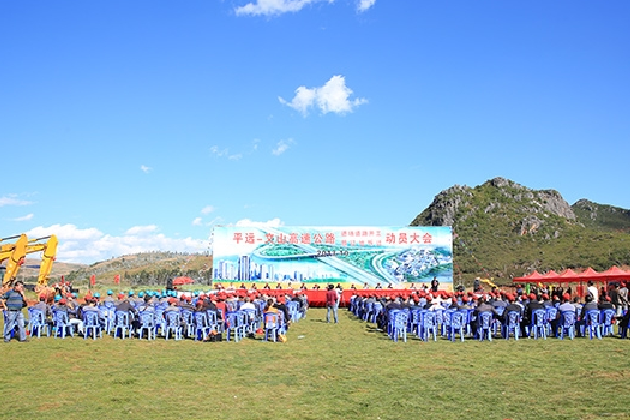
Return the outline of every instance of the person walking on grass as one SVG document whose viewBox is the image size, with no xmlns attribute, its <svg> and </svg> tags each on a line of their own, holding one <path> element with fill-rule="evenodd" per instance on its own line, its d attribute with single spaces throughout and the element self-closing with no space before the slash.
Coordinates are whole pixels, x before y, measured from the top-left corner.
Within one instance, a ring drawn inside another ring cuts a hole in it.
<svg viewBox="0 0 630 420">
<path fill-rule="evenodd" d="M 15 327 L 20 342 L 27 342 L 26 332 L 24 324 L 24 316 L 22 312 L 22 308 L 27 306 L 26 301 L 23 295 L 23 282 L 18 280 L 15 284 L 14 288 L 5 293 L 1 296 L 3 309 L 6 309 L 6 321 L 4 327 L 4 343 L 11 341 L 11 332 Z"/>
<path fill-rule="evenodd" d="M 332 308 L 334 318 L 334 322 L 338 324 L 338 310 L 339 300 L 337 292 L 334 290 L 334 286 L 332 285 L 328 285 L 328 289 L 326 294 L 327 310 L 327 322 L 330 323 L 330 312 Z"/>
</svg>

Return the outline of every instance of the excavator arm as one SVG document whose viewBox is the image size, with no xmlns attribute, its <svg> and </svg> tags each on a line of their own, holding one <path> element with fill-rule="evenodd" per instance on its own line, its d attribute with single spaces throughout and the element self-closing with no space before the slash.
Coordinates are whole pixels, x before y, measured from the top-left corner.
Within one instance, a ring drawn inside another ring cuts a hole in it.
<svg viewBox="0 0 630 420">
<path fill-rule="evenodd" d="M 57 236 L 53 234 L 44 246 L 38 279 L 38 286 L 47 286 L 48 277 L 52 271 L 52 267 L 53 263 L 56 259 L 56 257 L 58 242 Z"/>
<path fill-rule="evenodd" d="M 3 287 L 9 286 L 17 274 L 17 271 L 24 258 L 26 255 L 29 241 L 26 234 L 22 234 L 18 240 L 15 243 L 8 259 L 3 279 Z"/>
<path fill-rule="evenodd" d="M 20 266 L 28 253 L 43 252 L 38 279 L 39 286 L 45 286 L 49 275 L 52 269 L 52 265 L 56 256 L 58 241 L 56 235 L 51 235 L 46 237 L 29 240 L 25 234 L 21 234 L 16 243 L 12 245 L 13 248 L 10 254 L 3 280 L 3 287 L 10 285 L 13 280 L 17 275 Z M 44 239 L 49 239 L 45 244 L 34 243 Z M 0 258 L 3 256 L 0 252 Z"/>
</svg>

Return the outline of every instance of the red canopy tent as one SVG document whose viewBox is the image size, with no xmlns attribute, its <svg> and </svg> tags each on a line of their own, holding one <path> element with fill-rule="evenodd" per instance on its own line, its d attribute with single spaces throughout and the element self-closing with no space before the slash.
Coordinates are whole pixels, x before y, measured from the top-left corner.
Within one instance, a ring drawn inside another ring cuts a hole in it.
<svg viewBox="0 0 630 420">
<path fill-rule="evenodd" d="M 515 277 L 512 281 L 517 282 L 532 283 L 548 281 L 544 276 L 537 272 L 537 270 L 534 270 L 531 274 L 526 276 L 520 277 Z"/>
<path fill-rule="evenodd" d="M 599 273 L 590 267 L 583 272 L 578 275 L 579 279 L 582 281 L 602 281 L 603 279 L 601 273 Z"/>
<path fill-rule="evenodd" d="M 582 284 L 589 281 L 606 284 L 612 281 L 620 281 L 625 280 L 630 281 L 630 272 L 622 270 L 615 266 L 609 269 L 600 273 L 589 267 L 583 272 L 579 274 L 570 269 L 568 269 L 559 274 L 551 269 L 546 275 L 541 275 L 536 271 L 529 275 L 521 277 L 517 277 L 512 280 L 516 283 L 580 283 L 577 287 L 577 292 L 579 296 L 583 296 L 585 292 L 585 286 Z"/>
<path fill-rule="evenodd" d="M 605 277 L 607 281 L 615 281 L 630 280 L 630 272 L 621 269 L 616 266 L 614 266 L 609 269 L 599 274 Z"/>
</svg>

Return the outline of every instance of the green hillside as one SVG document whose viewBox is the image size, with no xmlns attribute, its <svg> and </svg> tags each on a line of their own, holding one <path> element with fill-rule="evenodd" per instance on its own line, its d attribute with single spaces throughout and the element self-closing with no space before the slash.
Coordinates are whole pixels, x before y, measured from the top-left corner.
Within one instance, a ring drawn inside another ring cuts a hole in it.
<svg viewBox="0 0 630 420">
<path fill-rule="evenodd" d="M 609 205 L 594 203 L 585 199 L 581 199 L 571 206 L 578 220 L 586 226 L 600 230 L 623 232 L 630 233 L 630 210 L 624 209 Z"/>
<path fill-rule="evenodd" d="M 630 263 L 630 234 L 612 230 L 609 218 L 603 227 L 602 222 L 586 224 L 580 211 L 577 216 L 573 210 L 557 191 L 551 190 L 534 191 L 510 180 L 495 178 L 475 187 L 455 186 L 438 194 L 430 206 L 421 213 L 411 222 L 412 226 L 431 225 L 435 226 L 452 225 L 454 229 L 455 280 L 461 279 L 467 282 L 477 276 L 495 277 L 495 283 L 511 283 L 511 277 L 527 274 L 534 269 L 541 271 L 552 269 L 577 268 L 590 266 L 597 270 L 606 269 L 613 265 L 623 266 Z"/>
</svg>

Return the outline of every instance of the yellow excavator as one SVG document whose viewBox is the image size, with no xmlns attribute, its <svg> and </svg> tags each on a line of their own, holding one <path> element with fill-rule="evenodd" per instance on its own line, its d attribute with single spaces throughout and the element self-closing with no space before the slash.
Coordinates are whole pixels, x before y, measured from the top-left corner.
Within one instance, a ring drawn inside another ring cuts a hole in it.
<svg viewBox="0 0 630 420">
<path fill-rule="evenodd" d="M 0 262 L 8 259 L 3 279 L 3 288 L 11 286 L 24 259 L 28 253 L 43 252 L 38 278 L 38 287 L 46 287 L 48 278 L 52 269 L 52 265 L 56 257 L 58 242 L 56 235 L 52 235 L 40 238 L 29 240 L 26 234 L 22 234 L 18 236 L 0 239 L 0 242 L 5 240 L 18 238 L 16 242 L 11 244 L 2 245 L 0 249 Z M 45 239 L 49 240 L 45 243 L 37 243 Z"/>
</svg>

